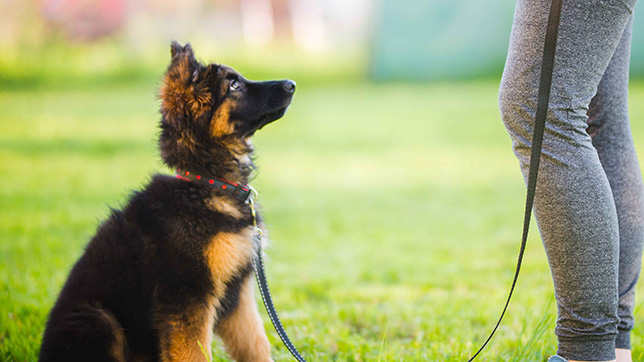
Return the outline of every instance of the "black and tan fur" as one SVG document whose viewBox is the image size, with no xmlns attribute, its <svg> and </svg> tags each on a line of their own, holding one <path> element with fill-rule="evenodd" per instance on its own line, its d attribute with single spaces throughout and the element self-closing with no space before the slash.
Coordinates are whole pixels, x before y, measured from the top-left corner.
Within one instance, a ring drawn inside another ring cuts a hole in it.
<svg viewBox="0 0 644 362">
<path fill-rule="evenodd" d="M 237 361 L 271 362 L 270 347 L 254 300 L 251 259 L 256 250 L 249 206 L 231 195 L 202 183 L 192 182 L 165 175 L 155 175 L 143 190 L 135 192 L 122 210 L 117 210 L 102 224 L 71 272 L 49 316 L 40 352 L 40 361 L 207 361 L 200 345 L 209 356 L 214 333 L 219 335 L 232 358 Z M 172 59 L 160 90 L 162 120 L 159 144 L 162 158 L 168 166 L 191 171 L 207 177 L 219 177 L 236 183 L 247 184 L 253 167 L 250 157 L 253 150 L 250 138 L 258 129 L 282 116 L 291 101 L 295 86 L 293 81 L 250 82 L 230 68 L 219 64 L 204 65 L 196 60 L 190 45 L 182 46 L 174 41 L 171 48 Z"/>
</svg>

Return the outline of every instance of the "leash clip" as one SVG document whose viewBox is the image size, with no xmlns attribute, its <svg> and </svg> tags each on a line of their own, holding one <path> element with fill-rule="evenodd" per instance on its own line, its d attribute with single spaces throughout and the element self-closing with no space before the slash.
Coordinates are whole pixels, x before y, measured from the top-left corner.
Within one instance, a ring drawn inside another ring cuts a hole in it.
<svg viewBox="0 0 644 362">
<path fill-rule="evenodd" d="M 247 200 L 249 204 L 251 212 L 252 219 L 253 225 L 254 228 L 257 233 L 257 236 L 260 241 L 263 235 L 262 229 L 258 227 L 257 220 L 257 216 L 255 207 L 255 203 L 258 197 L 258 193 L 252 186 L 248 185 L 248 188 L 251 190 L 252 194 Z"/>
<path fill-rule="evenodd" d="M 257 190 L 250 185 L 244 185 L 251 191 L 251 195 L 249 195 L 247 201 L 251 206 L 252 209 L 253 207 L 253 205 L 256 201 L 258 197 L 258 193 Z"/>
</svg>

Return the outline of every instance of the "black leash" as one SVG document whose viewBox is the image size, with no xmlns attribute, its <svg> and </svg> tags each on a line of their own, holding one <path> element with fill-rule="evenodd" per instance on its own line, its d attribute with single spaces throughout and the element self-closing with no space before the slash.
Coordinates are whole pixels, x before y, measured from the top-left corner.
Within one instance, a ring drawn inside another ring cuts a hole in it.
<svg viewBox="0 0 644 362">
<path fill-rule="evenodd" d="M 490 341 L 500 325 L 508 307 L 517 282 L 526 246 L 530 222 L 536 187 L 546 120 L 551 88 L 555 54 L 562 4 L 562 0 L 552 0 L 550 10 L 545 38 L 539 87 L 538 92 L 538 98 L 533 135 L 525 208 L 522 238 L 515 272 L 507 300 L 500 316 L 495 326 L 487 339 L 479 349 L 467 362 L 471 362 L 477 357 Z"/>
<path fill-rule="evenodd" d="M 257 225 L 256 213 L 254 205 L 257 198 L 257 192 L 253 190 L 255 194 L 255 198 L 249 198 L 248 201 L 249 202 L 256 234 L 256 240 L 255 242 L 257 250 L 253 259 L 253 267 L 255 271 L 257 281 L 263 302 L 269 316 L 274 327 L 280 338 L 289 351 L 298 362 L 307 362 L 290 340 L 279 318 L 274 305 L 268 284 L 263 256 L 262 241 L 262 231 Z"/>
<path fill-rule="evenodd" d="M 532 144 L 522 236 L 521 244 L 514 276 L 504 308 L 497 322 L 490 335 L 479 349 L 467 362 L 473 361 L 488 344 L 498 329 L 507 310 L 518 279 L 526 246 L 538 175 L 546 118 L 549 102 L 553 71 L 555 54 L 561 9 L 563 0 L 552 0 L 545 39 L 538 95 L 538 100 L 534 126 Z M 249 198 L 253 218 L 257 233 L 257 252 L 253 262 L 257 280 L 263 301 L 269 316 L 280 338 L 295 359 L 300 362 L 307 362 L 302 356 L 290 340 L 278 316 L 274 306 L 268 285 L 263 257 L 261 230 L 257 227 L 255 219 L 254 198 Z"/>
</svg>

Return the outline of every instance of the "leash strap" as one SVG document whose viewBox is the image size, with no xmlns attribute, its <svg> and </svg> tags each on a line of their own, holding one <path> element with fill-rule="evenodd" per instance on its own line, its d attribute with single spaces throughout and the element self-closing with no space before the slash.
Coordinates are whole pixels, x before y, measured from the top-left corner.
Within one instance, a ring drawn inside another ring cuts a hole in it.
<svg viewBox="0 0 644 362">
<path fill-rule="evenodd" d="M 254 259 L 253 264 L 262 299 L 266 309 L 274 327 L 280 338 L 289 351 L 298 362 L 307 362 L 305 360 L 290 340 L 278 316 L 272 300 L 272 297 L 269 289 L 266 274 L 262 248 L 260 239 L 257 255 Z"/>
<path fill-rule="evenodd" d="M 562 4 L 562 0 L 552 0 L 550 10 L 545 38 L 539 87 L 538 92 L 538 100 L 533 133 L 529 172 L 524 217 L 522 238 L 515 272 L 507 300 L 500 316 L 494 328 L 488 338 L 479 349 L 467 362 L 471 362 L 477 357 L 490 341 L 500 325 L 509 305 L 514 290 L 518 279 L 527 242 L 530 220 L 534 201 L 544 133 L 551 88 L 558 31 L 559 27 Z"/>
<path fill-rule="evenodd" d="M 254 205 L 258 194 L 255 191 L 255 199 L 250 198 L 249 201 L 251 212 L 256 233 L 256 238 L 255 242 L 257 250 L 253 259 L 253 266 L 262 299 L 268 314 L 275 329 L 283 343 L 296 360 L 300 362 L 307 362 L 302 356 L 290 340 L 280 320 L 274 305 L 268 284 L 265 268 L 262 245 L 262 230 L 258 227 L 256 213 Z"/>
</svg>

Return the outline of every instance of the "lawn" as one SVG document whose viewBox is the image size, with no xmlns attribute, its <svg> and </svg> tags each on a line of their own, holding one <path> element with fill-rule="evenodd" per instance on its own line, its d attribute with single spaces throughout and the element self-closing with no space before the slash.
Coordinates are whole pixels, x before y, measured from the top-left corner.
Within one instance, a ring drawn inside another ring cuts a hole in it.
<svg viewBox="0 0 644 362">
<path fill-rule="evenodd" d="M 284 118 L 256 135 L 258 174 L 252 185 L 257 189 L 272 243 L 268 253 L 268 274 L 278 311 L 295 344 L 309 361 L 465 361 L 478 348 L 499 316 L 511 280 L 519 244 L 525 189 L 510 143 L 498 115 L 496 80 L 429 84 L 385 84 L 353 83 L 317 86 L 301 82 L 291 108 Z M 0 361 L 36 361 L 45 319 L 69 271 L 99 223 L 113 207 L 123 205 L 132 189 L 140 188 L 154 172 L 170 173 L 159 161 L 156 142 L 158 116 L 155 81 L 139 80 L 105 84 L 97 81 L 77 87 L 26 87 L 0 90 L 0 352 Z M 557 350 L 553 331 L 556 314 L 550 275 L 541 243 L 534 227 L 516 293 L 504 324 L 478 361 L 542 361 Z M 644 82 L 634 82 L 631 93 L 631 110 L 638 148 L 644 151 Z M 641 300 L 637 307 L 637 325 L 633 338 L 634 360 L 644 360 L 644 313 Z M 289 353 L 281 344 L 262 309 L 276 361 L 289 361 Z M 228 361 L 222 349 L 215 347 L 213 361 Z M 637 290 L 643 296 L 644 283 Z"/>
</svg>

